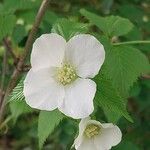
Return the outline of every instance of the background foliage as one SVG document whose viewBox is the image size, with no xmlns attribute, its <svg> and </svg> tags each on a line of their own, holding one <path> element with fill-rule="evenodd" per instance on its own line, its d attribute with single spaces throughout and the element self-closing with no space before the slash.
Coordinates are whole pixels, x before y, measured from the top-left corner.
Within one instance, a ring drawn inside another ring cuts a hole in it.
<svg viewBox="0 0 150 150">
<path fill-rule="evenodd" d="M 106 53 L 106 60 L 100 72 L 94 79 L 97 84 L 98 88 L 95 98 L 95 110 L 92 115 L 93 118 L 103 122 L 112 122 L 117 124 L 121 129 L 124 135 L 121 143 L 112 149 L 117 150 L 148 150 L 150 146 L 149 143 L 149 131 L 150 125 L 149 121 L 150 91 L 150 80 L 145 77 L 149 71 L 150 44 L 124 45 L 115 45 L 112 43 L 134 40 L 150 40 L 150 0 L 128 0 L 124 1 L 120 0 L 75 0 L 52 0 L 39 28 L 37 37 L 44 33 L 53 32 L 60 34 L 67 40 L 79 33 L 90 33 L 97 37 L 105 47 Z M 2 128 L 0 139 L 0 149 L 12 149 L 16 150 L 25 149 L 36 149 L 40 148 L 44 145 L 43 149 L 55 150 L 63 150 L 70 149 L 78 130 L 78 121 L 66 117 L 56 110 L 51 112 L 41 111 L 31 109 L 24 101 L 24 97 L 22 92 L 23 88 L 23 82 L 26 72 L 24 72 L 22 77 L 18 82 L 18 84 L 11 94 L 7 104 L 7 113 L 6 120 L 9 119 L 9 120 L 6 126 Z M 15 66 L 15 62 L 11 56 L 6 50 L 6 45 L 5 40 L 7 40 L 12 48 L 16 56 L 19 56 L 23 51 L 28 34 L 32 27 L 36 14 L 42 0 L 0 0 L 0 66 L 1 84 L 4 89 L 10 78 L 12 71 Z M 27 64 L 29 64 L 29 58 L 28 56 Z M 8 64 L 4 66 L 4 61 Z"/>
</svg>

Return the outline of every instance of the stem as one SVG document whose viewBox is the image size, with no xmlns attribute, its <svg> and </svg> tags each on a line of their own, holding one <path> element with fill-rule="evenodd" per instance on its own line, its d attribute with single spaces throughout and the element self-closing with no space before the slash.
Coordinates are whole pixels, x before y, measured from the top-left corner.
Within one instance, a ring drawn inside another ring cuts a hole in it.
<svg viewBox="0 0 150 150">
<path fill-rule="evenodd" d="M 51 0 L 43 0 L 40 7 L 36 17 L 35 20 L 34 24 L 27 40 L 25 47 L 24 52 L 20 58 L 16 67 L 16 68 L 13 73 L 9 83 L 6 90 L 2 103 L 1 107 L 0 108 L 0 123 L 2 122 L 4 114 L 6 101 L 7 101 L 8 97 L 10 94 L 12 90 L 16 85 L 17 81 L 19 78 L 22 71 L 22 69 L 24 65 L 25 60 L 29 52 L 32 47 L 33 41 L 34 43 L 35 36 L 38 30 L 39 26 L 46 11 L 48 5 L 50 1 Z"/>
<path fill-rule="evenodd" d="M 3 100 L 4 96 L 4 92 L 0 87 L 0 105 L 2 105 Z"/>
<path fill-rule="evenodd" d="M 150 79 L 150 75 L 142 75 L 141 77 L 144 79 Z"/>
<path fill-rule="evenodd" d="M 2 70 L 1 83 L 1 90 L 5 89 L 4 88 L 5 82 L 6 73 L 7 65 L 7 50 L 5 50 L 3 58 L 3 63 Z M 0 103 L 1 103 L 1 102 L 0 101 Z"/>
<path fill-rule="evenodd" d="M 10 54 L 12 57 L 14 61 L 14 64 L 17 64 L 18 59 L 13 51 L 12 47 L 10 46 L 12 45 L 10 41 L 8 40 L 10 39 L 4 38 L 3 41 L 3 43 L 6 49 Z"/>
<path fill-rule="evenodd" d="M 121 45 L 125 45 L 136 44 L 150 44 L 150 41 L 129 41 L 125 42 L 113 43 L 113 45 L 117 46 Z"/>
</svg>

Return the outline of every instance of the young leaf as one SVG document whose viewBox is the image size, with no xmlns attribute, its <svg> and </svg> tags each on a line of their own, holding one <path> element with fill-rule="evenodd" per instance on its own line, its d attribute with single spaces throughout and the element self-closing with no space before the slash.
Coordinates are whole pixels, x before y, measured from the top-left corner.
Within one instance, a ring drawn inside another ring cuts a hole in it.
<svg viewBox="0 0 150 150">
<path fill-rule="evenodd" d="M 5 37 L 8 35 L 12 34 L 13 29 L 15 25 L 16 19 L 14 15 L 10 14 L 4 15 L 5 14 L 0 14 L 0 41 Z"/>
<path fill-rule="evenodd" d="M 23 94 L 23 84 L 24 78 L 22 78 L 15 88 L 13 90 L 9 98 L 9 103 L 10 101 L 9 105 L 12 115 L 14 122 L 15 123 L 18 118 L 21 114 L 32 112 L 32 109 L 26 104 L 24 95 Z"/>
<path fill-rule="evenodd" d="M 149 70 L 149 64 L 148 60 L 144 54 L 143 54 L 137 49 L 127 46 L 116 46 L 112 48 L 106 56 L 105 62 L 101 71 L 103 73 L 112 79 L 113 86 L 119 91 L 122 96 L 127 97 L 130 88 L 140 75 L 141 75 Z"/>
<path fill-rule="evenodd" d="M 74 22 L 72 21 L 67 20 L 69 19 L 58 19 L 54 25 L 53 26 L 51 31 L 55 33 L 57 33 L 61 35 L 67 40 L 68 40 L 75 35 L 79 34 L 80 33 L 86 33 L 88 30 L 88 26 L 86 24 Z"/>
<path fill-rule="evenodd" d="M 12 101 L 24 101 L 25 99 L 23 92 L 23 86 L 24 78 L 22 78 L 15 88 L 13 90 L 11 94 L 10 95 L 9 99 L 10 103 Z"/>
<path fill-rule="evenodd" d="M 52 133 L 55 128 L 60 122 L 63 118 L 63 115 L 57 110 L 53 110 L 55 111 L 41 111 L 39 116 L 38 125 L 38 129 L 39 145 L 40 149 L 41 149 L 44 143 L 48 136 Z"/>
<path fill-rule="evenodd" d="M 97 85 L 97 91 L 95 99 L 98 106 L 99 106 L 105 111 L 103 112 L 108 111 L 113 113 L 111 114 L 117 114 L 117 119 L 116 117 L 112 118 L 108 118 L 108 120 L 112 122 L 116 122 L 121 116 L 123 116 L 128 120 L 131 122 L 132 122 L 132 120 L 128 113 L 126 109 L 125 103 L 122 98 L 114 87 L 113 88 L 112 81 L 104 76 L 105 75 L 99 76 L 99 75 L 95 78 Z"/>
<path fill-rule="evenodd" d="M 127 34 L 133 27 L 133 25 L 128 19 L 122 18 L 118 16 L 101 17 L 93 13 L 87 11 L 83 9 L 82 10 L 81 8 L 80 13 L 88 19 L 91 23 L 95 25 L 101 30 L 108 36 L 112 37 L 113 36 L 119 36 Z"/>
</svg>

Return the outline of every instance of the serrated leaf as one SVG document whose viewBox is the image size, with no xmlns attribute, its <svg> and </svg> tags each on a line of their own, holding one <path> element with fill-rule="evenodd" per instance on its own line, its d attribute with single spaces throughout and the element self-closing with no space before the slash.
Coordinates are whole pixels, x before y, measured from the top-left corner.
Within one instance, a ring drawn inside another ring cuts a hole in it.
<svg viewBox="0 0 150 150">
<path fill-rule="evenodd" d="M 126 109 L 126 107 L 125 103 L 123 99 L 119 94 L 115 88 L 113 87 L 112 82 L 111 80 L 107 78 L 103 75 L 99 76 L 99 75 L 95 78 L 97 85 L 97 91 L 95 99 L 97 104 L 104 110 L 105 113 L 105 110 L 111 112 L 113 113 L 111 114 L 116 114 L 118 115 L 117 118 L 108 118 L 109 121 L 116 123 L 117 120 L 122 116 L 123 116 L 128 120 L 131 122 L 133 122 Z"/>
<path fill-rule="evenodd" d="M 112 48 L 106 56 L 105 62 L 104 64 L 101 72 L 108 76 L 108 77 L 112 79 L 113 86 L 119 91 L 122 96 L 127 97 L 130 88 L 133 84 L 138 78 L 141 75 L 148 71 L 150 67 L 148 60 L 145 55 L 140 52 L 139 50 L 132 47 L 121 45 L 123 46 L 116 46 Z"/>
<path fill-rule="evenodd" d="M 113 36 L 119 36 L 127 34 L 133 27 L 133 24 L 127 19 L 117 16 L 101 17 L 93 13 L 87 11 L 83 9 L 82 10 L 81 8 L 80 13 L 88 19 L 91 23 L 95 25 L 101 30 L 108 36 L 112 37 Z"/>
<path fill-rule="evenodd" d="M 40 149 L 41 149 L 48 136 L 53 132 L 55 128 L 60 122 L 63 118 L 63 115 L 57 110 L 53 110 L 55 111 L 41 111 L 39 115 L 38 125 L 38 129 L 39 145 Z"/>
<path fill-rule="evenodd" d="M 23 86 L 24 76 L 13 90 L 11 94 L 10 95 L 9 100 L 9 104 L 12 115 L 14 122 L 15 123 L 18 118 L 21 114 L 32 112 L 32 108 L 31 108 L 26 104 L 25 99 L 23 92 Z"/>
<path fill-rule="evenodd" d="M 13 90 L 9 97 L 9 102 L 14 101 L 24 101 L 25 99 L 23 92 L 23 86 L 24 88 L 23 81 L 24 83 L 24 78 L 22 78 L 15 88 Z"/>
<path fill-rule="evenodd" d="M 11 34 L 15 25 L 16 19 L 14 15 L 10 14 L 4 15 L 5 14 L 0 14 L 0 41 L 5 37 L 8 35 L 12 35 Z"/>
<path fill-rule="evenodd" d="M 108 122 L 113 122 L 111 123 L 117 124 L 117 123 L 122 116 L 121 114 L 116 112 L 112 112 L 111 110 L 103 108 L 103 110 Z M 133 122 L 133 121 L 132 120 L 132 122 Z"/>
<path fill-rule="evenodd" d="M 88 27 L 87 24 L 79 23 L 71 21 L 70 21 L 67 19 L 58 19 L 54 25 L 53 26 L 51 31 L 54 33 L 57 33 L 61 35 L 67 40 L 68 40 L 75 35 L 79 34 L 80 33 L 86 33 L 88 31 Z"/>
<path fill-rule="evenodd" d="M 13 118 L 14 124 L 16 122 L 19 116 L 23 114 L 32 112 L 32 108 L 29 107 L 24 100 L 19 100 L 21 101 L 11 101 L 9 105 L 10 107 L 11 113 Z"/>
</svg>

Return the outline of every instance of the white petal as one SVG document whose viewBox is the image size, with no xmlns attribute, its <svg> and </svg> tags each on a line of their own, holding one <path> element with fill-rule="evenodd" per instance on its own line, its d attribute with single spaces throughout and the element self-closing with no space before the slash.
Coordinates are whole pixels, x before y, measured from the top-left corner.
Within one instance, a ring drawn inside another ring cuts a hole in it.
<svg viewBox="0 0 150 150">
<path fill-rule="evenodd" d="M 84 118 L 90 115 L 93 111 L 94 110 L 93 101 L 95 95 L 96 89 L 96 83 L 89 79 L 81 79 L 79 78 L 65 88 L 65 98 L 63 102 L 63 103 L 59 109 L 66 115 L 71 117 L 75 119 Z"/>
<path fill-rule="evenodd" d="M 57 34 L 53 33 L 49 34 L 44 34 L 37 39 L 36 40 L 33 45 L 33 47 L 31 55 L 31 65 L 33 70 L 37 70 L 43 68 L 47 68 L 53 66 L 53 67 L 58 66 L 60 66 L 62 62 L 64 57 L 64 53 L 66 44 L 66 40 L 65 42 L 64 38 Z"/>
<path fill-rule="evenodd" d="M 96 149 L 95 145 L 94 144 L 94 139 L 86 139 L 88 138 L 84 139 L 80 146 L 75 150 L 102 150 L 100 149 Z"/>
<path fill-rule="evenodd" d="M 55 81 L 52 77 L 52 69 L 42 69 L 38 71 L 35 72 L 31 69 L 28 73 L 24 82 L 24 90 L 23 90 L 27 104 L 33 108 L 36 108 L 42 110 L 53 110 L 56 108 L 61 104 L 64 97 L 64 88 L 56 82 Z"/>
<path fill-rule="evenodd" d="M 76 36 L 75 36 L 68 41 L 67 46 L 65 53 L 65 58 L 67 62 L 72 63 L 77 70 L 78 77 L 79 76 L 83 78 L 92 78 L 96 75 L 97 75 L 104 61 L 105 57 L 105 53 L 103 45 L 93 36 L 88 34 L 80 34 Z"/>
<path fill-rule="evenodd" d="M 79 124 L 79 131 L 80 133 L 83 132 L 86 127 L 86 126 L 90 121 L 90 117 L 88 117 L 81 119 L 81 120 Z"/>
<path fill-rule="evenodd" d="M 82 119 L 79 124 L 79 134 L 77 138 L 75 140 L 73 146 L 75 146 L 76 149 L 80 146 L 82 142 L 84 137 L 83 138 L 84 135 L 83 134 L 87 124 L 90 119 L 90 117 L 89 117 Z"/>
<path fill-rule="evenodd" d="M 94 143 L 95 141 L 95 145 L 96 145 L 98 149 L 100 146 L 104 148 L 101 150 L 103 150 L 107 149 L 105 150 L 111 149 L 111 147 L 116 145 L 120 143 L 122 136 L 122 134 L 119 128 L 115 125 L 108 123 L 110 124 L 101 124 L 103 125 L 103 129 L 102 127 L 100 135 L 96 137 Z"/>
</svg>

